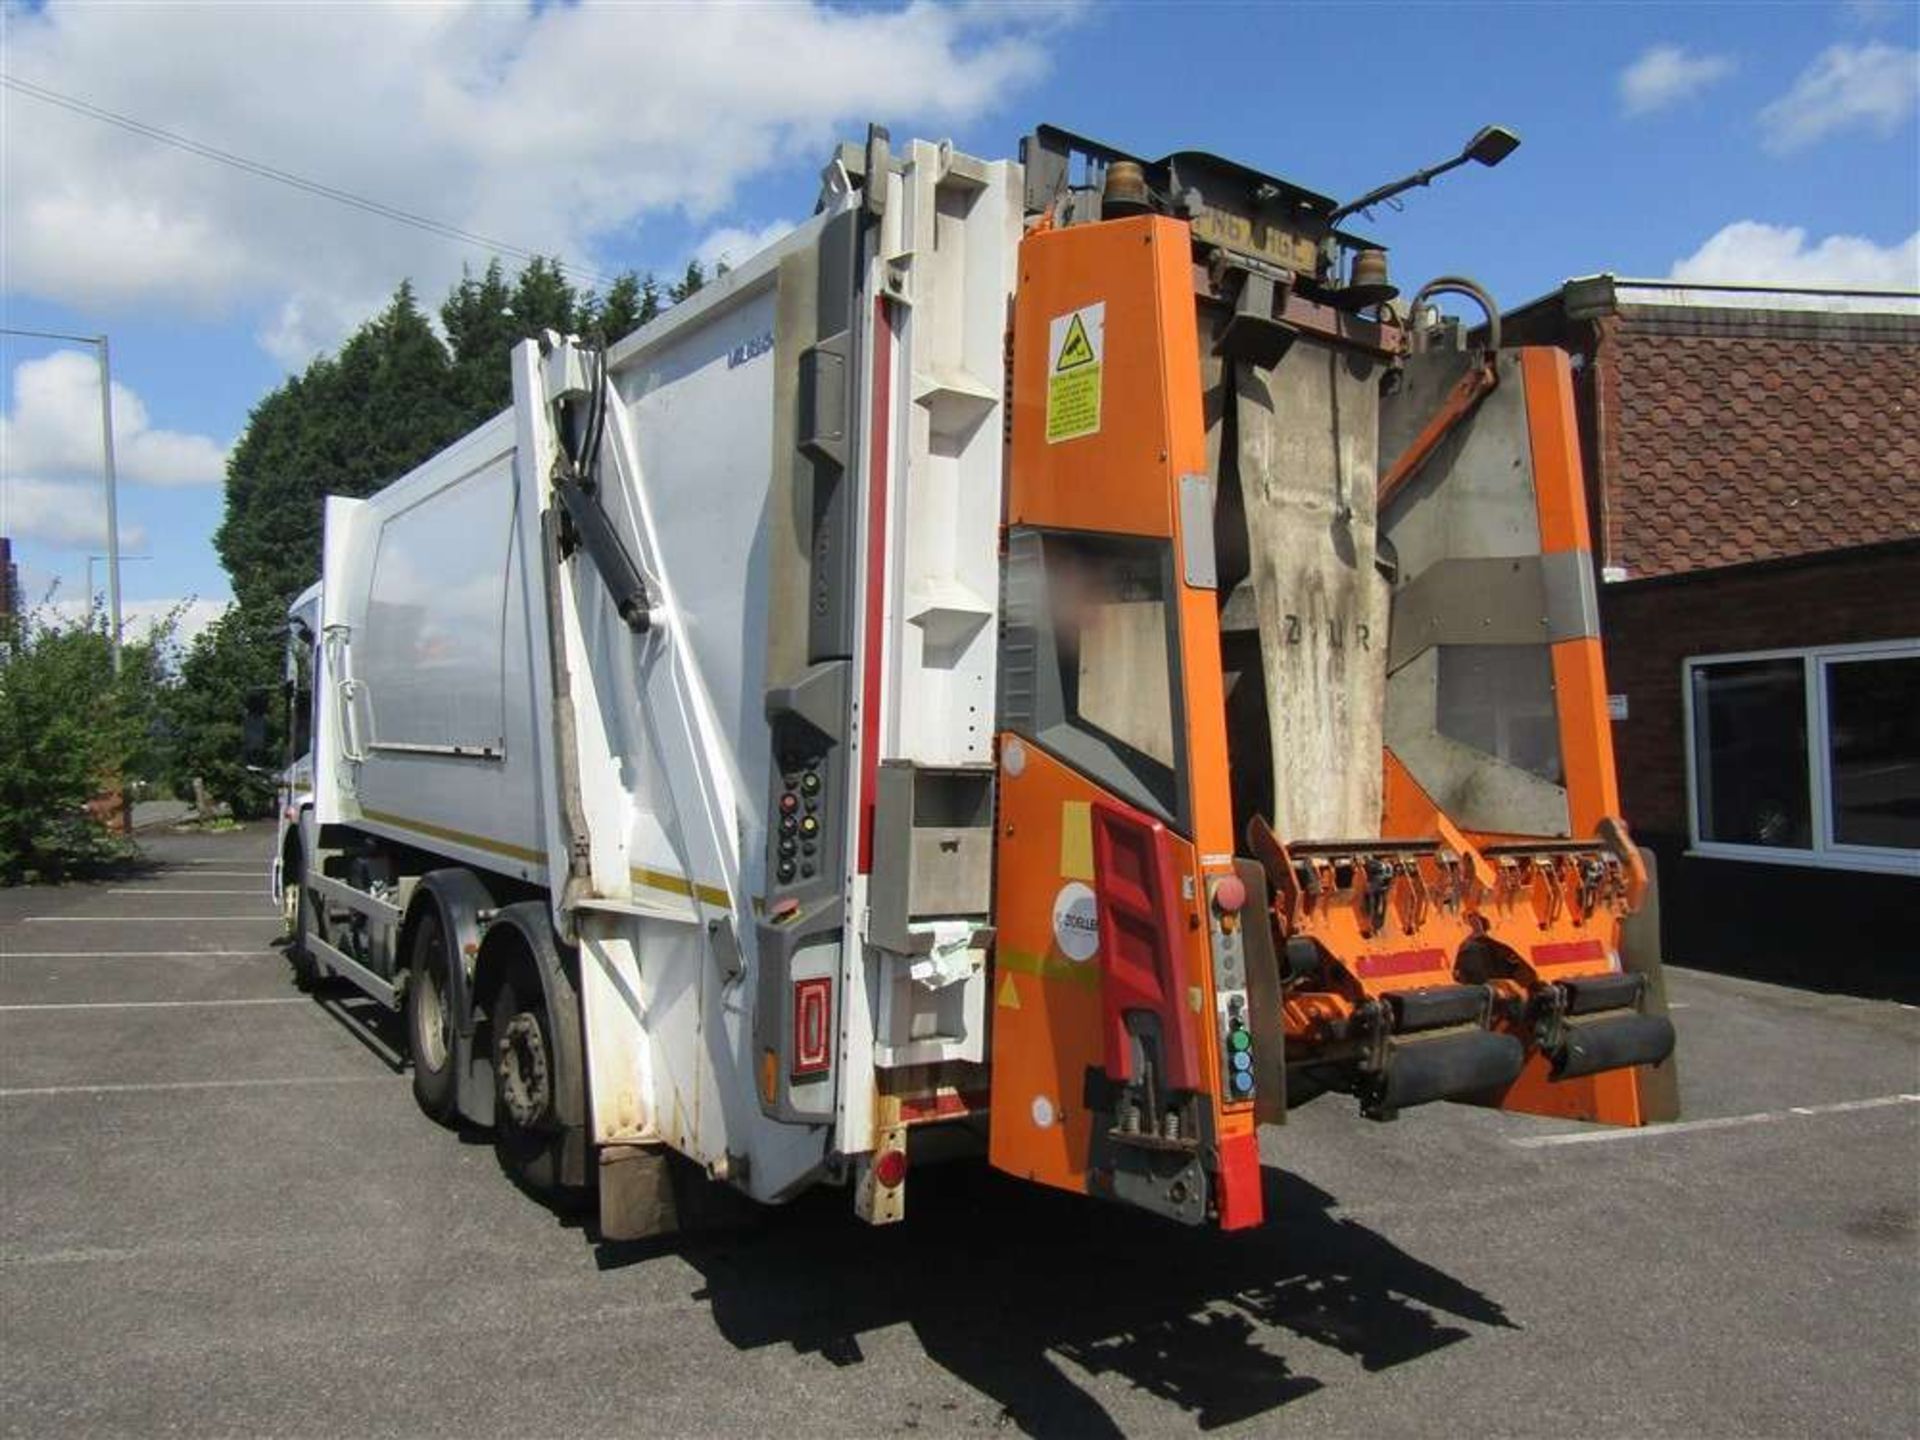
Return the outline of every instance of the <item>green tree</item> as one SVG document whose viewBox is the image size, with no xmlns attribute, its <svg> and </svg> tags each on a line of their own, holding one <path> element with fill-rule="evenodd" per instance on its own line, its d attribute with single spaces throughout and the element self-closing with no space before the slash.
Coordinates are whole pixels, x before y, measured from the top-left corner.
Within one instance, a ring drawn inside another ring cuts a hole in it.
<svg viewBox="0 0 1920 1440">
<path fill-rule="evenodd" d="M 179 683 L 166 693 L 167 728 L 171 735 L 170 776 L 178 793 L 187 794 L 196 778 L 204 783 L 210 796 L 242 819 L 266 813 L 273 795 L 272 773 L 280 767 L 285 737 L 282 657 L 285 629 L 282 619 L 235 604 L 192 640 L 180 664 Z M 264 722 L 251 747 L 247 731 L 250 711 Z"/>
<path fill-rule="evenodd" d="M 548 329 L 564 334 L 578 331 L 581 327 L 582 314 L 578 296 L 567 280 L 557 260 L 535 256 L 521 272 L 515 286 L 511 304 L 518 337 L 533 337 Z"/>
<path fill-rule="evenodd" d="M 659 297 L 650 275 L 643 281 L 631 270 L 616 279 L 603 299 L 590 298 L 587 315 L 583 317 L 583 331 L 599 333 L 608 343 L 623 338 L 658 313 Z M 650 293 L 653 308 L 650 314 L 645 307 Z"/>
<path fill-rule="evenodd" d="M 667 293 L 672 304 L 680 303 L 699 291 L 706 283 L 705 271 L 700 261 L 696 258 L 689 261 L 680 281 L 670 286 Z"/>
<path fill-rule="evenodd" d="M 122 785 L 153 761 L 157 745 L 158 681 L 163 672 L 162 654 L 170 641 L 170 625 L 159 626 L 155 635 L 123 646 L 122 674 L 115 678 L 105 619 L 97 608 L 84 617 L 63 618 L 44 609 L 22 616 L 0 658 L 0 882 L 55 878 L 125 855 L 128 843 L 109 826 Z"/>
<path fill-rule="evenodd" d="M 447 352 L 415 302 L 410 284 L 401 284 L 388 308 L 349 338 L 337 357 L 322 357 L 257 405 L 228 462 L 225 516 L 213 540 L 242 607 L 275 616 L 318 575 L 324 495 L 365 496 L 399 477 L 472 427 L 458 398 Z"/>
<path fill-rule="evenodd" d="M 641 278 L 638 318 L 639 324 L 644 324 L 656 318 L 664 309 L 658 284 L 653 274 L 649 272 Z"/>
<path fill-rule="evenodd" d="M 449 294 L 440 311 L 450 351 L 454 394 L 470 424 L 476 424 L 512 403 L 507 351 L 524 335 L 513 309 L 514 292 L 505 279 L 499 260 L 495 258 L 478 280 L 468 272 Z"/>
</svg>

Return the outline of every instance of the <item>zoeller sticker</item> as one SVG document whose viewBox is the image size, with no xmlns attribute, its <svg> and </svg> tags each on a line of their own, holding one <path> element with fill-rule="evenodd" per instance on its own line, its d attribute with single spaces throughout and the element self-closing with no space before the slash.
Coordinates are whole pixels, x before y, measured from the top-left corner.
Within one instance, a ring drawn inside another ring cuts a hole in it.
<svg viewBox="0 0 1920 1440">
<path fill-rule="evenodd" d="M 1053 909 L 1053 930 L 1057 946 L 1068 959 L 1077 962 L 1086 962 L 1095 954 L 1099 944 L 1097 899 L 1093 890 L 1084 883 L 1070 882 L 1058 892 Z"/>
<path fill-rule="evenodd" d="M 1098 433 L 1101 427 L 1101 396 L 1104 349 L 1104 301 L 1051 318 L 1049 332 L 1046 419 L 1046 438 L 1050 444 Z"/>
</svg>

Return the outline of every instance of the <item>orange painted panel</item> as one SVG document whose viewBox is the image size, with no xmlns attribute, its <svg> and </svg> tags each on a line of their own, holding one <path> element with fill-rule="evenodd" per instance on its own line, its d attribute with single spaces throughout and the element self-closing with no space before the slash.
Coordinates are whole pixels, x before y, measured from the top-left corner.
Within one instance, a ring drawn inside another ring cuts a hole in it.
<svg viewBox="0 0 1920 1440">
<path fill-rule="evenodd" d="M 1037 232 L 1022 240 L 1014 321 L 1013 449 L 1007 515 L 1010 523 L 1163 537 L 1173 534 L 1173 475 L 1206 468 L 1189 226 L 1182 222 L 1156 216 Z M 1049 439 L 1048 397 L 1057 373 L 1053 322 L 1101 306 L 1098 429 L 1071 438 Z M 1191 372 L 1192 383 L 1169 384 L 1169 364 Z"/>
<path fill-rule="evenodd" d="M 1184 583 L 1178 497 L 1181 476 L 1207 476 L 1206 430 L 1189 226 L 1174 219 L 1143 217 L 1032 233 L 1022 243 L 1014 325 L 1013 429 L 1007 515 L 1009 524 L 1166 538 L 1172 543 L 1190 812 L 1181 828 L 1192 835 L 1174 842 L 1178 873 L 1193 880 L 1186 904 L 1190 1019 L 1218 1136 L 1252 1135 L 1252 1103 L 1224 1107 L 1208 928 L 1201 908 L 1212 878 L 1230 873 L 1234 844 L 1217 596 Z M 1050 943 L 1054 900 L 1066 878 L 1043 864 L 1057 842 L 1054 819 L 1033 814 L 1000 835 L 1000 953 L 1010 956 L 1020 1012 L 996 1011 L 992 1161 L 1003 1169 L 1083 1190 L 1085 1149 L 1073 1116 L 1061 1127 L 1074 1151 L 1067 1157 L 1022 1114 L 1044 1090 L 1077 1088 L 1084 1067 L 1102 1062 L 1096 1005 L 1063 990 L 1068 972 L 1044 964 L 1029 978 L 1034 947 Z M 1099 306 L 1100 392 L 1097 429 L 1065 438 L 1057 419 L 1049 435 L 1049 399 L 1075 316 L 1087 317 Z M 1030 770 L 1048 794 L 1042 810 L 1096 794 L 1094 786 L 1027 743 Z M 1027 777 L 1008 777 L 1003 769 L 1003 821 L 1013 791 L 1034 789 Z"/>
<path fill-rule="evenodd" d="M 1556 347 L 1525 347 L 1519 351 L 1539 514 L 1542 552 L 1591 551 L 1586 494 L 1583 481 L 1577 420 L 1568 354 Z"/>
<path fill-rule="evenodd" d="M 996 940 L 992 977 L 992 1035 L 989 1161 L 1004 1171 L 1059 1188 L 1085 1192 L 1092 1119 L 1081 1100 L 1084 1072 L 1103 1063 L 1100 975 L 1093 947 L 1081 939 L 1094 917 L 1089 807 L 1097 788 L 1029 742 L 1003 735 L 996 861 Z M 1072 952 L 1059 942 L 1065 933 Z"/>
</svg>

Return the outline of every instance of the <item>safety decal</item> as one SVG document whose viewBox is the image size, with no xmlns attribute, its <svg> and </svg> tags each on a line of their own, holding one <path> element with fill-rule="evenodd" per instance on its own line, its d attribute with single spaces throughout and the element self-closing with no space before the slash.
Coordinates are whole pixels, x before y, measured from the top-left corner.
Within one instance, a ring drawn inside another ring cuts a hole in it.
<svg viewBox="0 0 1920 1440">
<path fill-rule="evenodd" d="M 1098 302 L 1050 319 L 1046 435 L 1050 444 L 1098 433 L 1101 427 L 1102 364 L 1104 353 L 1104 302 Z"/>
<path fill-rule="evenodd" d="M 1099 946 L 1098 909 L 1096 893 L 1088 886 L 1076 881 L 1064 885 L 1057 893 L 1052 916 L 1055 942 L 1061 952 L 1071 961 L 1084 962 L 1092 958 Z"/>
<path fill-rule="evenodd" d="M 997 1007 L 1017 1010 L 1021 1008 L 1018 990 L 1010 973 L 1004 977 L 997 999 Z"/>
</svg>

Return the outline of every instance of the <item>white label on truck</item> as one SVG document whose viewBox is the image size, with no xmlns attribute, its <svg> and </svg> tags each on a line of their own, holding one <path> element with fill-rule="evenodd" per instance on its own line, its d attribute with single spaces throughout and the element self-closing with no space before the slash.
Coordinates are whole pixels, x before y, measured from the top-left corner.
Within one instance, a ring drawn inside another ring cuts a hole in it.
<svg viewBox="0 0 1920 1440">
<path fill-rule="evenodd" d="M 1057 894 L 1053 910 L 1053 928 L 1057 946 L 1068 959 L 1082 963 L 1092 958 L 1099 945 L 1097 896 L 1088 885 L 1076 881 L 1064 885 Z"/>
<path fill-rule="evenodd" d="M 1050 444 L 1098 433 L 1101 427 L 1101 395 L 1104 348 L 1104 302 L 1098 302 L 1050 319 L 1046 416 L 1046 437 Z"/>
</svg>

